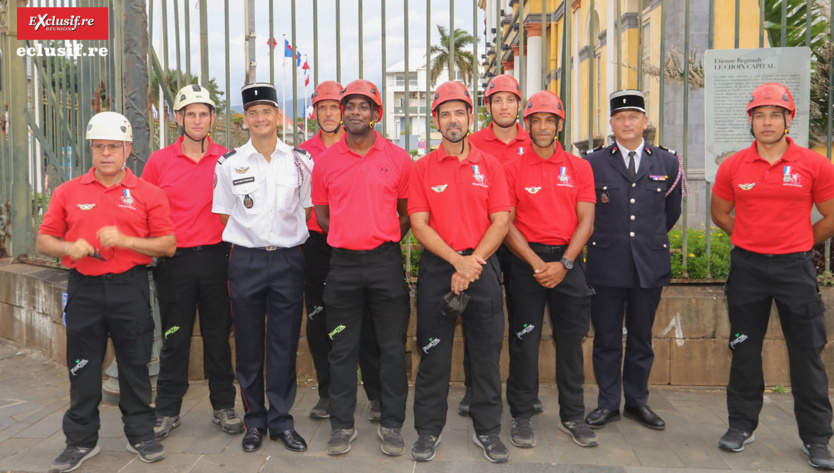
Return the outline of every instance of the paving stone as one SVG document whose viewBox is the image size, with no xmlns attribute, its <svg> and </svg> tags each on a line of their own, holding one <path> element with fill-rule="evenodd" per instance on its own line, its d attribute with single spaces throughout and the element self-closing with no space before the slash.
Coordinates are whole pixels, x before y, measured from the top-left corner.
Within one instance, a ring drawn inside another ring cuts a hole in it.
<svg viewBox="0 0 834 473">
<path fill-rule="evenodd" d="M 672 434 L 667 437 L 667 441 L 671 447 L 687 468 L 728 469 L 728 465 L 722 460 L 709 444 L 696 435 L 682 435 Z"/>
<path fill-rule="evenodd" d="M 682 468 L 685 466 L 675 452 L 670 447 L 662 448 L 643 446 L 641 447 L 633 446 L 632 451 L 637 458 L 641 466 L 673 468 Z"/>
<path fill-rule="evenodd" d="M 171 453 L 166 451 L 166 458 L 160 461 L 152 463 L 145 463 L 138 459 L 138 455 L 133 454 L 135 458 L 122 469 L 118 471 L 121 473 L 145 472 L 162 473 L 180 473 L 189 471 L 193 471 L 194 465 L 201 459 L 202 455 L 197 454 L 177 453 Z"/>
<path fill-rule="evenodd" d="M 63 413 L 55 413 L 36 423 L 15 435 L 18 438 L 26 438 L 43 439 L 52 435 L 61 430 L 62 426 Z"/>
<path fill-rule="evenodd" d="M 232 471 L 244 471 L 255 472 L 262 471 L 261 469 L 269 460 L 259 455 L 240 454 L 231 456 L 221 455 L 203 455 L 194 465 L 191 471 L 202 473 L 226 473 Z"/>
</svg>

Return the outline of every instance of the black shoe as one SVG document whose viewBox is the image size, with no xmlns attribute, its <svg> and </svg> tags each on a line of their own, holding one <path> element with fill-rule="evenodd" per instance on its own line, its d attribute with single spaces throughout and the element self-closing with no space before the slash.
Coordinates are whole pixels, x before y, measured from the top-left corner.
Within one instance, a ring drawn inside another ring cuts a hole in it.
<svg viewBox="0 0 834 473">
<path fill-rule="evenodd" d="M 263 438 L 266 433 L 266 429 L 258 428 L 251 428 L 246 430 L 246 432 L 242 440 L 242 448 L 244 452 L 255 452 L 261 447 Z"/>
<path fill-rule="evenodd" d="M 293 429 L 289 429 L 277 435 L 270 435 L 271 440 L 276 441 L 281 440 L 283 443 L 286 449 L 295 452 L 303 452 L 307 450 L 307 445 L 305 439 Z"/>
<path fill-rule="evenodd" d="M 620 420 L 620 410 L 610 410 L 602 408 L 596 408 L 584 419 L 590 428 L 597 429 L 602 428 L 606 423 Z"/>
<path fill-rule="evenodd" d="M 420 434 L 411 449 L 411 458 L 416 461 L 421 462 L 431 461 L 435 456 L 435 450 L 441 441 L 441 435 L 435 436 L 427 434 Z"/>
<path fill-rule="evenodd" d="M 469 415 L 470 411 L 470 407 L 472 398 L 472 387 L 466 387 L 465 394 L 458 406 L 458 411 L 459 415 L 465 416 Z"/>
<path fill-rule="evenodd" d="M 834 458 L 831 453 L 827 444 L 823 443 L 813 443 L 809 444 L 803 443 L 802 447 L 802 451 L 808 455 L 810 465 L 815 468 L 826 470 L 834 470 Z"/>
<path fill-rule="evenodd" d="M 51 473 L 60 473 L 73 471 L 80 467 L 84 461 L 96 455 L 101 451 L 97 444 L 96 446 L 89 448 L 74 446 L 67 446 L 63 452 L 53 461 Z"/>
<path fill-rule="evenodd" d="M 163 446 L 155 439 L 152 439 L 134 444 L 127 443 L 126 448 L 130 452 L 138 454 L 140 460 L 146 463 L 151 463 L 159 461 L 165 458 L 166 454 Z"/>
<path fill-rule="evenodd" d="M 370 406 L 368 418 L 370 422 L 380 422 L 382 417 L 381 407 L 381 403 L 379 399 L 370 400 Z"/>
<path fill-rule="evenodd" d="M 736 452 L 740 452 L 744 450 L 744 445 L 751 443 L 755 440 L 755 435 L 751 432 L 749 433 L 738 428 L 730 427 L 726 433 L 720 438 L 718 445 L 720 449 Z"/>
<path fill-rule="evenodd" d="M 474 443 L 483 449 L 485 458 L 491 462 L 496 463 L 503 463 L 509 461 L 509 450 L 502 442 L 497 434 L 478 435 L 477 433 L 473 433 L 473 439 Z"/>
<path fill-rule="evenodd" d="M 330 398 L 320 398 L 316 405 L 312 408 L 309 414 L 311 418 L 322 419 L 326 419 L 330 417 Z"/>
<path fill-rule="evenodd" d="M 644 426 L 654 430 L 665 430 L 665 422 L 647 406 L 635 407 L 626 405 L 622 413 L 627 417 L 638 419 Z"/>
<path fill-rule="evenodd" d="M 534 414 L 538 414 L 544 412 L 544 407 L 542 401 L 538 398 L 536 398 L 533 404 Z"/>
</svg>

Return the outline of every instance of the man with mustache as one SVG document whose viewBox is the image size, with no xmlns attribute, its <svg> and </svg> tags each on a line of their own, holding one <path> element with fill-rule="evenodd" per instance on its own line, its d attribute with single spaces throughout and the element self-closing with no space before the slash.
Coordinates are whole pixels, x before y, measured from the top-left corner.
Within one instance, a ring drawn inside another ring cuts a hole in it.
<svg viewBox="0 0 834 473">
<path fill-rule="evenodd" d="M 503 304 L 500 288 L 498 260 L 494 254 L 507 232 L 510 208 L 503 170 L 498 160 L 467 144 L 466 136 L 473 117 L 471 96 L 461 82 L 449 81 L 437 87 L 432 105 L 435 126 L 440 130 L 443 138 L 440 148 L 419 160 L 411 174 L 409 212 L 414 235 L 426 247 L 421 259 L 417 293 L 417 341 L 421 351 L 421 359 L 415 384 L 414 417 L 418 438 L 411 450 L 412 459 L 419 461 L 432 461 L 446 420 L 452 349 L 456 319 L 444 315 L 438 307 L 447 293 L 464 294 L 471 298 L 462 313 L 463 331 L 471 354 L 472 386 L 471 415 L 475 430 L 473 441 L 482 448 L 485 456 L 491 462 L 502 463 L 509 460 L 509 451 L 499 438 L 502 407 L 499 362 L 504 330 Z"/>
</svg>

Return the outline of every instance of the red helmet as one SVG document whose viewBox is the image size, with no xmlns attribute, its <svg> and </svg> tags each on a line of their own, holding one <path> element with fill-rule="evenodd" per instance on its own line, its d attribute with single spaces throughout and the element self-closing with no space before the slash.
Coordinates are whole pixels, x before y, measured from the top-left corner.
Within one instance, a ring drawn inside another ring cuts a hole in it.
<svg viewBox="0 0 834 473">
<path fill-rule="evenodd" d="M 324 81 L 319 84 L 312 95 L 312 105 L 315 106 L 318 102 L 326 100 L 333 100 L 339 102 L 341 97 L 340 96 L 342 86 L 338 82 L 332 81 Z"/>
<path fill-rule="evenodd" d="M 490 82 L 485 93 L 487 98 L 496 93 L 501 92 L 507 92 L 515 94 L 521 100 L 521 91 L 517 80 L 511 76 L 506 74 L 502 74 L 494 77 Z"/>
<path fill-rule="evenodd" d="M 796 107 L 791 93 L 787 87 L 781 84 L 774 82 L 759 85 L 752 93 L 747 109 L 748 115 L 751 115 L 753 109 L 763 106 L 774 106 L 783 108 L 789 111 L 792 118 L 795 118 Z"/>
<path fill-rule="evenodd" d="M 378 89 L 372 82 L 362 79 L 358 79 L 349 83 L 340 93 L 340 97 L 342 108 L 342 113 L 344 114 L 344 102 L 346 98 L 352 95 L 359 95 L 367 97 L 379 107 L 379 116 L 382 117 L 383 109 L 382 99 Z"/>
<path fill-rule="evenodd" d="M 462 101 L 468 105 L 471 111 L 473 107 L 473 102 L 470 93 L 464 84 L 458 81 L 447 81 L 437 87 L 431 106 L 433 116 L 435 116 L 437 108 L 443 103 L 451 101 Z"/>
<path fill-rule="evenodd" d="M 525 119 L 529 116 L 535 113 L 550 113 L 555 115 L 564 120 L 565 115 L 562 103 L 558 95 L 548 90 L 543 90 L 534 94 L 529 98 L 523 115 Z"/>
</svg>

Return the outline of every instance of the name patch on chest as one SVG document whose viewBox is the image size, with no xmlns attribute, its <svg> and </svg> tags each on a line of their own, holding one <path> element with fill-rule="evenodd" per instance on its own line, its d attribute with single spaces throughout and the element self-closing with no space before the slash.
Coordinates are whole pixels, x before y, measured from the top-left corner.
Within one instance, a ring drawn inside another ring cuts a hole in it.
<svg viewBox="0 0 834 473">
<path fill-rule="evenodd" d="M 255 176 L 251 176 L 249 177 L 233 180 L 233 185 L 240 185 L 253 182 L 255 181 Z"/>
</svg>

